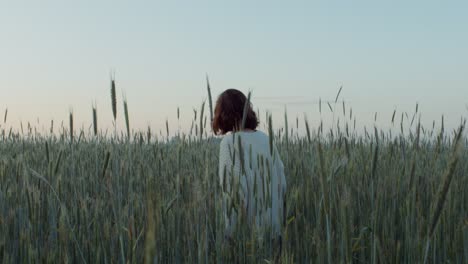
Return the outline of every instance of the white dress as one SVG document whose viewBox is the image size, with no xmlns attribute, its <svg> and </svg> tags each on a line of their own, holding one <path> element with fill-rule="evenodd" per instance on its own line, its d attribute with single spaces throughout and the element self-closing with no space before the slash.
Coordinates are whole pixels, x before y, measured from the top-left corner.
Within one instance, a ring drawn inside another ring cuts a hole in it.
<svg viewBox="0 0 468 264">
<path fill-rule="evenodd" d="M 231 235 L 235 228 L 238 219 L 238 211 L 241 210 L 247 213 L 247 219 L 250 225 L 254 224 L 259 235 L 263 234 L 263 230 L 271 230 L 273 235 L 281 235 L 281 227 L 284 215 L 284 197 L 286 190 L 286 179 L 284 173 L 284 167 L 277 150 L 275 146 L 270 150 L 269 138 L 265 133 L 258 131 L 246 132 L 245 131 L 226 134 L 220 143 L 219 166 L 219 175 L 223 198 L 223 210 L 225 222 L 225 230 L 227 235 Z"/>
</svg>

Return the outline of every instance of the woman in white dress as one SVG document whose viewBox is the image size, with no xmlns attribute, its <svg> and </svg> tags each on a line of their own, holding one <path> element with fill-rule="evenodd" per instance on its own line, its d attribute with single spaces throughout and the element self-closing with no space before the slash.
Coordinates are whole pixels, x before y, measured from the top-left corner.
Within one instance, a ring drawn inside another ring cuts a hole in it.
<svg viewBox="0 0 468 264">
<path fill-rule="evenodd" d="M 242 216 L 260 239 L 265 232 L 271 232 L 271 239 L 281 239 L 281 230 L 285 216 L 285 203 L 286 181 L 283 163 L 274 144 L 270 145 L 269 136 L 257 129 L 259 122 L 255 113 L 252 109 L 252 105 L 248 105 L 246 109 L 246 117 L 242 128 L 243 114 L 247 99 L 243 93 L 234 89 L 228 89 L 218 96 L 215 108 L 215 114 L 212 126 L 215 134 L 224 136 L 220 144 L 219 163 L 219 177 L 223 198 L 223 210 L 225 222 L 225 236 L 231 238 Z"/>
</svg>

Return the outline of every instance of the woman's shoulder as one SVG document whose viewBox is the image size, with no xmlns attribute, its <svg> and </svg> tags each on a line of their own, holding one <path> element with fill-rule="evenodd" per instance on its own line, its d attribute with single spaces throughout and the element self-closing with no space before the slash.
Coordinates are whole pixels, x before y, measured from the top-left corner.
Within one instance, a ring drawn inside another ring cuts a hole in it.
<svg viewBox="0 0 468 264">
<path fill-rule="evenodd" d="M 259 139 L 264 138 L 268 139 L 268 135 L 264 133 L 265 132 L 258 130 L 254 130 L 256 131 L 246 131 L 234 132 L 230 132 L 223 136 L 222 141 L 221 139 L 221 144 L 226 144 L 231 143 L 234 141 L 234 137 L 240 136 L 242 138 L 254 138 Z"/>
<path fill-rule="evenodd" d="M 264 131 L 257 130 L 253 132 L 241 132 L 229 133 L 223 136 L 223 137 L 220 143 L 221 147 L 225 147 L 232 146 L 237 143 L 238 137 L 240 137 L 243 143 L 256 145 L 257 147 L 263 145 L 268 144 L 269 140 L 268 135 L 263 132 Z"/>
<path fill-rule="evenodd" d="M 248 137 L 252 139 L 254 141 L 262 142 L 263 141 L 268 141 L 268 137 L 269 138 L 267 134 L 260 130 L 257 130 L 253 132 L 244 132 L 243 135 L 244 137 Z"/>
<path fill-rule="evenodd" d="M 228 133 L 224 135 L 223 135 L 221 140 L 220 145 L 226 145 L 233 141 L 233 138 L 234 134 L 230 132 Z"/>
</svg>

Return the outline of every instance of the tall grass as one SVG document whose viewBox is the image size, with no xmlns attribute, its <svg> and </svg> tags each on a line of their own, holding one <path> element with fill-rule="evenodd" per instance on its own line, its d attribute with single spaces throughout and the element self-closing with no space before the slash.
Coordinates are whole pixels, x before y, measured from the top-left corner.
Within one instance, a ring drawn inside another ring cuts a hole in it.
<svg viewBox="0 0 468 264">
<path fill-rule="evenodd" d="M 70 111 L 69 131 L 63 127 L 55 134 L 29 136 L 29 132 L 13 131 L 2 139 L 0 146 L 0 263 L 50 262 L 101 263 L 148 263 L 225 262 L 269 263 L 275 261 L 274 247 L 268 237 L 258 241 L 254 231 L 240 218 L 238 232 L 231 242 L 224 237 L 224 218 L 220 213 L 222 205 L 218 166 L 219 140 L 208 136 L 205 129 L 203 102 L 198 117 L 194 110 L 195 131 L 169 141 L 169 125 L 166 121 L 167 137 L 159 137 L 148 128 L 146 144 L 142 144 L 142 132 L 131 132 L 127 125 L 127 135 L 121 134 L 111 138 L 97 130 L 97 114 L 93 106 L 93 130 L 80 133 L 80 140 L 74 140 L 73 115 Z M 272 151 L 275 145 L 284 161 L 288 186 L 281 256 L 275 260 L 288 263 L 466 263 L 468 248 L 467 223 L 468 195 L 465 189 L 468 184 L 467 142 L 460 129 L 457 133 L 447 134 L 442 121 L 439 130 L 424 128 L 416 118 L 417 128 L 404 128 L 411 120 L 400 125 L 409 136 L 388 134 L 375 127 L 374 133 L 360 134 L 346 124 L 337 124 L 329 131 L 323 130 L 323 125 L 313 129 L 305 116 L 306 135 L 290 130 L 285 112 L 283 133 L 273 125 L 271 113 L 265 121 Z M 233 210 L 242 211 L 237 197 L 232 196 Z M 250 157 L 243 157 L 242 164 L 248 166 Z M 391 123 L 397 115 L 393 112 Z M 296 129 L 300 123 L 296 117 Z"/>
<path fill-rule="evenodd" d="M 127 139 L 129 140 L 131 136 L 130 131 L 129 113 L 128 112 L 128 105 L 126 96 L 123 96 L 123 98 L 124 114 L 126 127 L 127 135 Z"/>
<path fill-rule="evenodd" d="M 69 118 L 69 130 L 70 138 L 70 142 L 73 143 L 74 135 L 74 126 L 73 115 L 73 111 L 70 111 Z"/>
<path fill-rule="evenodd" d="M 116 89 L 115 78 L 113 75 L 111 78 L 111 91 L 110 89 L 111 95 L 111 102 L 113 117 L 115 123 L 117 116 L 117 106 Z"/>
<path fill-rule="evenodd" d="M 210 85 L 208 75 L 206 76 L 207 88 L 208 98 L 210 113 L 210 124 L 214 123 L 213 122 L 213 108 L 212 97 Z"/>
<path fill-rule="evenodd" d="M 449 189 L 451 183 L 458 163 L 460 158 L 460 146 L 462 135 L 464 128 L 464 123 L 459 129 L 455 136 L 453 144 L 453 152 L 450 158 L 450 161 L 442 179 L 442 183 L 437 194 L 431 219 L 428 232 L 424 263 L 427 263 L 429 250 L 429 246 L 436 227 L 439 221 L 446 199 Z"/>
<path fill-rule="evenodd" d="M 95 103 L 92 108 L 93 127 L 93 131 L 95 136 L 99 135 L 98 134 L 98 129 L 97 112 L 97 107 Z"/>
</svg>

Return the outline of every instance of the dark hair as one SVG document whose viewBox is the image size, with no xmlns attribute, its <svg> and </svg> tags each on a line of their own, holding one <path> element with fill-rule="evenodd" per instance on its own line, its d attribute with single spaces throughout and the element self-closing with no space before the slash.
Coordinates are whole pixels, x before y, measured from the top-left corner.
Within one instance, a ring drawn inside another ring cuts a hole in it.
<svg viewBox="0 0 468 264">
<path fill-rule="evenodd" d="M 213 131 L 217 135 L 221 134 L 222 136 L 228 132 L 237 130 L 241 125 L 243 114 L 244 109 L 247 99 L 245 95 L 241 91 L 234 89 L 228 89 L 219 95 L 216 104 L 214 112 L 214 118 L 212 126 Z M 251 103 L 248 107 L 247 112 L 246 120 L 244 128 L 255 130 L 258 126 L 259 122 L 255 113 L 252 109 Z"/>
</svg>

